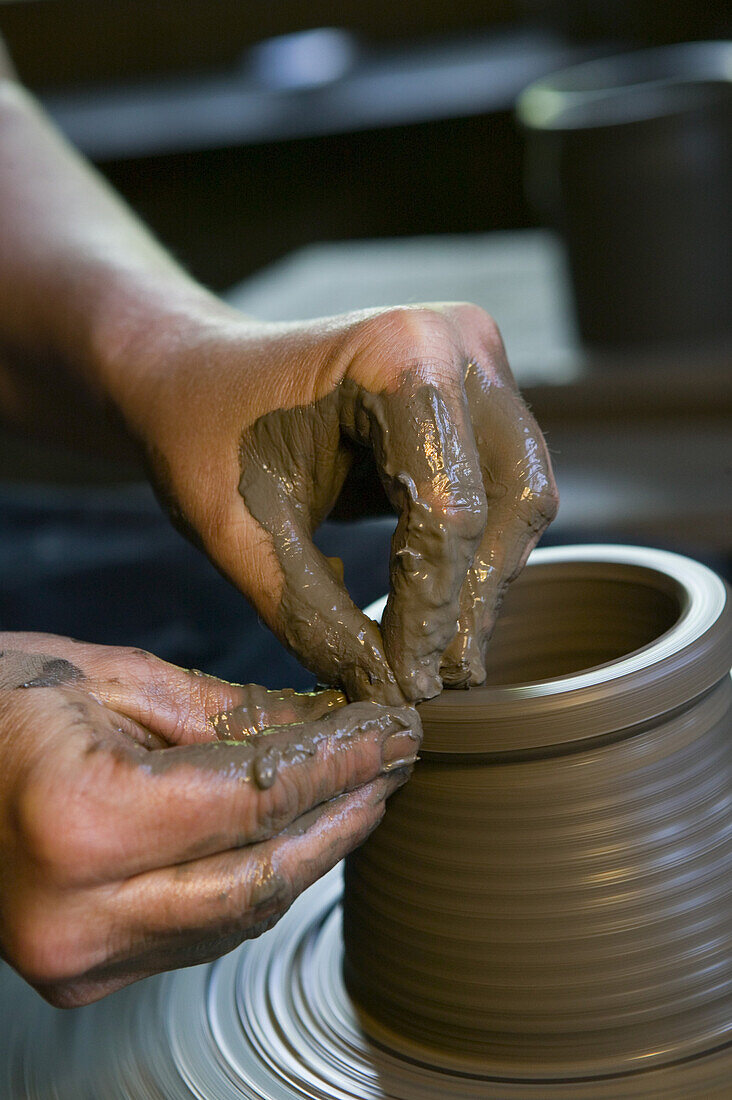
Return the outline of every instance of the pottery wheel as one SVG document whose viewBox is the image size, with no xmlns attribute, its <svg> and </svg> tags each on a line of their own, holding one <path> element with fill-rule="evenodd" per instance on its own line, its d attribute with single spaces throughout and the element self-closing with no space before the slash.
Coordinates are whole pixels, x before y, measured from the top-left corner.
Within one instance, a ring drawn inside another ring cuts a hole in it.
<svg viewBox="0 0 732 1100">
<path fill-rule="evenodd" d="M 732 1078 L 732 1043 L 695 1059 L 648 1072 L 573 1081 L 517 1081 L 477 1072 L 470 1076 L 430 1059 L 429 1054 L 357 1015 L 343 984 L 340 900 L 341 874 L 339 867 L 300 898 L 273 931 L 213 963 L 149 979 L 85 1009 L 66 1014 L 45 1004 L 6 967 L 0 973 L 0 1093 L 7 1100 L 99 1100 L 191 1100 L 427 1100 L 656 1100 L 686 1100 L 693 1095 L 709 1100 L 729 1098 Z"/>
<path fill-rule="evenodd" d="M 4 1100 L 558 1100 L 727 1100 L 732 1096 L 732 931 L 728 906 L 732 822 L 729 664 L 732 618 L 725 586 L 700 564 L 639 548 L 585 548 L 539 551 L 506 600 L 497 650 L 504 662 L 527 653 L 521 623 L 530 622 L 534 659 L 569 637 L 571 663 L 554 674 L 532 666 L 532 675 L 428 704 L 422 772 L 393 800 L 391 815 L 347 863 L 346 885 L 349 986 L 376 1020 L 353 1002 L 345 985 L 341 868 L 337 868 L 299 898 L 275 928 L 214 963 L 150 978 L 72 1013 L 53 1009 L 0 962 L 0 1097 Z M 590 1059 L 581 1045 L 607 1017 L 621 991 L 623 1027 L 607 1027 Z M 539 865 L 563 904 L 533 912 Z M 563 572 L 567 561 L 575 584 L 590 581 L 594 614 L 582 626 L 574 609 L 585 605 Z M 476 754 L 481 766 L 454 763 L 454 712 L 461 708 L 460 744 Z M 484 894 L 461 889 L 461 867 L 481 869 Z M 554 1057 L 541 1056 L 546 1034 L 554 1036 Z M 558 753 L 571 732 L 585 742 Z M 542 583 L 543 616 L 530 585 Z M 596 653 L 598 637 L 611 652 Z"/>
</svg>

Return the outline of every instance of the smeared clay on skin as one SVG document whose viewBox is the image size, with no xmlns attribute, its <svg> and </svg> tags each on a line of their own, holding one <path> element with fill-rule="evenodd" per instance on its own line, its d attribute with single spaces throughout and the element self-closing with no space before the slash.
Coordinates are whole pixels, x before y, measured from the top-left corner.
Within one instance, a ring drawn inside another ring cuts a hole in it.
<svg viewBox="0 0 732 1100">
<path fill-rule="evenodd" d="M 482 684 L 485 679 L 486 650 L 505 591 L 521 570 L 539 535 L 557 513 L 557 496 L 551 476 L 551 464 L 541 432 L 515 387 L 500 377 L 490 377 L 473 363 L 468 363 L 464 378 L 465 392 L 473 414 L 473 426 L 488 503 L 488 516 L 484 533 L 467 573 L 460 597 L 460 615 L 457 633 L 443 657 L 441 673 L 445 687 L 467 687 Z"/>
<path fill-rule="evenodd" d="M 391 589 L 382 621 L 386 651 L 397 666 L 399 683 L 408 698 L 427 699 L 443 690 L 439 672 L 440 657 L 456 632 L 461 586 L 485 525 L 486 501 L 478 471 L 466 452 L 464 440 L 472 442 L 473 434 L 468 417 L 461 425 L 450 416 L 438 389 L 407 375 L 396 394 L 361 394 L 361 405 L 368 418 L 360 433 L 363 438 L 366 429 L 388 497 L 400 515 L 392 541 L 390 568 Z M 408 655 L 409 664 L 405 669 L 401 655 Z"/>
<path fill-rule="evenodd" d="M 474 457 L 465 448 L 474 442 L 466 405 L 462 422 L 456 422 L 437 389 L 407 371 L 394 391 L 374 394 L 345 379 L 329 394 L 311 405 L 271 412 L 259 418 L 242 436 L 240 492 L 250 513 L 270 535 L 284 578 L 277 628 L 293 651 L 311 655 L 310 667 L 326 683 L 338 676 L 349 699 L 371 697 L 387 703 L 428 698 L 440 692 L 439 659 L 457 629 L 460 587 L 485 525 L 485 497 Z M 384 635 L 358 612 L 326 558 L 311 544 L 312 533 L 333 506 L 353 460 L 353 444 L 371 448 L 388 497 L 400 516 L 392 543 L 392 589 L 384 620 Z"/>
<path fill-rule="evenodd" d="M 338 800 L 329 800 L 329 801 L 313 808 L 307 811 L 285 828 L 280 835 L 295 836 L 302 836 L 315 824 L 324 817 L 332 813 L 334 808 L 331 803 Z"/>
<path fill-rule="evenodd" d="M 288 884 L 285 878 L 276 870 L 271 861 L 263 860 L 258 864 L 255 878 L 250 889 L 250 906 L 252 910 L 259 910 L 273 907 L 278 909 L 288 896 Z"/>
<path fill-rule="evenodd" d="M 218 771 L 222 779 L 253 783 L 261 791 L 273 786 L 282 770 L 301 763 L 314 756 L 325 741 L 341 742 L 345 745 L 355 738 L 370 736 L 381 742 L 396 734 L 406 734 L 413 740 L 413 750 L 407 763 L 413 761 L 420 742 L 419 720 L 412 708 L 386 712 L 375 703 L 364 702 L 335 710 L 311 724 L 295 723 L 271 728 L 256 736 L 247 736 L 245 740 L 226 740 L 230 748 L 225 766 L 212 755 L 210 744 L 194 744 L 147 753 L 139 765 L 152 775 L 164 774 L 174 768 L 189 767 Z M 223 713 L 217 718 L 233 727 L 232 715 L 236 715 L 237 710 Z"/>
<path fill-rule="evenodd" d="M 244 699 L 237 707 L 208 719 L 219 740 L 243 740 L 267 729 L 292 723 L 311 722 L 323 717 L 346 702 L 345 696 L 340 692 L 333 690 L 306 692 L 298 692 L 292 689 L 270 690 L 255 684 L 241 686 L 240 692 Z"/>
<path fill-rule="evenodd" d="M 13 650 L 0 651 L 0 690 L 11 690 L 19 688 L 54 687 L 83 680 L 84 676 L 81 670 L 67 660 L 50 655 Z"/>
</svg>

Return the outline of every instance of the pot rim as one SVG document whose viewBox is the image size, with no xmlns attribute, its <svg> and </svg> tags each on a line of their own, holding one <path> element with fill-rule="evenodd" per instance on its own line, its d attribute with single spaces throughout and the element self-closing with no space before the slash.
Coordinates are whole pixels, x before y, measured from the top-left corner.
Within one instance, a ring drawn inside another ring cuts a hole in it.
<svg viewBox="0 0 732 1100">
<path fill-rule="evenodd" d="M 424 729 L 423 755 L 458 758 L 479 757 L 572 745 L 601 737 L 639 732 L 712 688 L 729 673 L 732 656 L 732 606 L 726 583 L 702 563 L 668 551 L 621 545 L 582 545 L 541 548 L 532 553 L 526 568 L 530 569 L 578 566 L 573 575 L 646 583 L 679 599 L 682 612 L 672 627 L 652 642 L 616 660 L 561 677 L 516 684 L 447 691 L 418 706 Z M 366 608 L 366 614 L 379 621 L 386 601 L 385 597 Z"/>
</svg>

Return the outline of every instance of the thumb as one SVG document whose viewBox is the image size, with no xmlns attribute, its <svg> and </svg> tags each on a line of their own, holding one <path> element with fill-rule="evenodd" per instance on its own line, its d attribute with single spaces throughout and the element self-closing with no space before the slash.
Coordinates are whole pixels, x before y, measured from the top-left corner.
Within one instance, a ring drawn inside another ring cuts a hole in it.
<svg viewBox="0 0 732 1100">
<path fill-rule="evenodd" d="M 385 654 L 382 638 L 377 624 L 356 607 L 346 589 L 339 571 L 314 545 L 310 532 L 288 499 L 280 499 L 278 505 L 257 518 L 271 538 L 249 548 L 250 567 L 268 580 L 250 594 L 250 598 L 281 641 L 323 682 L 342 686 L 349 700 L 370 699 L 389 705 L 400 705 L 404 699 Z M 274 591 L 280 596 L 276 603 L 271 599 Z"/>
</svg>

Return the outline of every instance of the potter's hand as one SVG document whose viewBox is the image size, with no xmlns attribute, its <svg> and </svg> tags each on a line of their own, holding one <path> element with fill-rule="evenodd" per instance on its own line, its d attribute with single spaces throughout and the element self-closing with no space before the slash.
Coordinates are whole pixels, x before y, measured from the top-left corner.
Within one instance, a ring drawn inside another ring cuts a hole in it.
<svg viewBox="0 0 732 1100">
<path fill-rule="evenodd" d="M 484 650 L 504 588 L 519 570 L 556 508 L 556 492 L 542 435 L 516 390 L 495 323 L 475 305 L 451 305 L 369 311 L 307 324 L 257 325 L 231 313 L 204 326 L 197 321 L 155 334 L 153 357 L 146 336 L 121 403 L 129 424 L 146 443 L 156 481 L 177 520 L 198 538 L 213 561 L 245 592 L 274 631 L 325 682 L 342 684 L 350 699 L 417 700 L 436 695 L 442 688 L 483 682 Z M 353 605 L 337 572 L 312 544 L 312 531 L 337 503 L 351 514 L 369 510 L 380 482 L 399 516 L 391 557 L 391 590 L 381 632 Z"/>
<path fill-rule="evenodd" d="M 0 634 L 0 949 L 3 957 L 55 1005 L 86 1004 L 148 974 L 217 957 L 275 923 L 295 896 L 364 839 L 382 817 L 385 798 L 405 780 L 419 743 L 419 721 L 414 710 L 361 702 L 347 707 L 337 691 L 306 695 L 230 685 L 176 668 L 139 651 L 87 645 L 46 634 Z"/>
<path fill-rule="evenodd" d="M 58 134 L 37 103 L 12 80 L 0 81 L 0 413 L 21 428 L 89 442 L 100 422 L 99 403 L 113 407 L 144 445 L 157 482 L 178 518 L 302 660 L 328 683 L 342 684 L 351 699 L 371 697 L 387 703 L 430 697 L 446 685 L 478 684 L 484 676 L 483 655 L 501 593 L 556 509 L 556 494 L 541 434 L 515 389 L 496 327 L 482 309 L 463 305 L 376 310 L 308 324 L 263 325 L 248 321 L 191 280 Z M 335 503 L 366 458 L 372 462 L 370 486 L 379 479 L 400 516 L 393 545 L 390 596 L 381 633 L 352 603 L 338 577 L 312 545 L 310 534 Z"/>
</svg>

